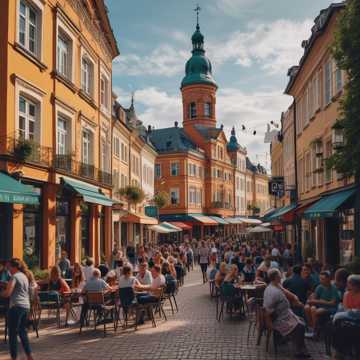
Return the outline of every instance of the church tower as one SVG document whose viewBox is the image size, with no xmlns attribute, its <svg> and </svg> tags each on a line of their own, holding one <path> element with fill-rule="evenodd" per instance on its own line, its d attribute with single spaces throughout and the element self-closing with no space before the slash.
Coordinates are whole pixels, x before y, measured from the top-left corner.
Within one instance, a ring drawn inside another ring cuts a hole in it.
<svg viewBox="0 0 360 360">
<path fill-rule="evenodd" d="M 215 113 L 217 84 L 212 76 L 212 66 L 210 60 L 205 56 L 204 43 L 204 37 L 200 31 L 199 20 L 199 6 L 194 10 L 197 11 L 197 21 L 196 30 L 192 36 L 192 57 L 187 61 L 185 69 L 185 76 L 182 81 L 181 86 L 183 105 L 183 124 L 184 128 L 190 127 L 197 125 L 208 127 L 216 127 L 216 115 Z"/>
</svg>

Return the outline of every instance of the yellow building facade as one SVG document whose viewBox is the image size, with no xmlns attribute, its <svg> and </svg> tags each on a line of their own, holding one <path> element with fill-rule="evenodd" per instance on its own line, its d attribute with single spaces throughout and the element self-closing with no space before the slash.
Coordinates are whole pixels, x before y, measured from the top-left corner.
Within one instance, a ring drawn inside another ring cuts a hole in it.
<svg viewBox="0 0 360 360">
<path fill-rule="evenodd" d="M 2 56 L 0 68 L 1 90 L 0 109 L 0 167 L 3 172 L 35 188 L 39 196 L 39 205 L 1 204 L 7 215 L 1 219 L 8 232 L 4 235 L 7 246 L 2 249 L 1 257 L 17 256 L 26 259 L 31 266 L 49 267 L 55 263 L 62 249 L 67 250 L 72 261 L 79 261 L 85 256 L 93 256 L 97 262 L 111 254 L 111 195 L 112 191 L 111 158 L 111 99 L 112 61 L 119 53 L 103 1 L 49 0 L 6 0 L 1 3 L 0 25 L 1 31 L 0 43 Z"/>
</svg>

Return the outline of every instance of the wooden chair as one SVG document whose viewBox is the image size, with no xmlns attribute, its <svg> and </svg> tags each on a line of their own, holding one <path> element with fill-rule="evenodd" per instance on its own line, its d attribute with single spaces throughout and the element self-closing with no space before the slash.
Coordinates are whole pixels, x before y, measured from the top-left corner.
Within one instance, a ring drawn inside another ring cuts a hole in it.
<svg viewBox="0 0 360 360">
<path fill-rule="evenodd" d="M 0 314 L 3 315 L 4 315 L 4 341 L 7 342 L 8 328 L 8 316 L 9 299 L 1 299 L 0 306 Z"/>
<path fill-rule="evenodd" d="M 62 305 L 61 302 L 61 294 L 56 291 L 39 291 L 38 294 L 38 298 L 40 309 L 40 313 L 39 317 L 41 317 L 42 310 L 48 310 L 48 319 L 50 316 L 51 311 L 55 311 L 56 313 L 56 319 L 58 327 L 60 328 L 61 323 L 61 319 L 60 318 Z"/>
<path fill-rule="evenodd" d="M 94 325 L 94 329 L 96 330 L 99 320 L 102 319 L 103 323 L 104 337 L 106 334 L 106 330 L 107 316 L 111 315 L 113 321 L 114 331 L 117 332 L 118 322 L 119 318 L 117 308 L 115 302 L 113 304 L 105 303 L 104 292 L 87 292 L 85 302 L 83 305 L 83 309 L 81 318 L 80 323 L 80 334 L 81 334 L 84 323 L 87 319 L 91 320 L 91 314 L 93 315 Z"/>
</svg>

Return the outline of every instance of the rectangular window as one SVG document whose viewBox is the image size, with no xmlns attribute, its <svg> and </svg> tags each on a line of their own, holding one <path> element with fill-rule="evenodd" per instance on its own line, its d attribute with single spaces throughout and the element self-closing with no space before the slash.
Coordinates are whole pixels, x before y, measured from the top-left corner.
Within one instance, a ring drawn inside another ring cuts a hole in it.
<svg viewBox="0 0 360 360">
<path fill-rule="evenodd" d="M 91 61 L 85 56 L 82 57 L 81 72 L 81 86 L 82 90 L 90 96 L 94 95 L 93 94 L 93 65 Z"/>
<path fill-rule="evenodd" d="M 325 183 L 328 183 L 332 181 L 332 169 L 325 167 L 324 179 Z M 328 141 L 325 146 L 325 158 L 329 158 L 332 154 L 332 142 L 330 141 Z"/>
<path fill-rule="evenodd" d="M 84 164 L 91 165 L 92 163 L 92 133 L 88 130 L 83 130 L 82 137 L 82 161 Z"/>
<path fill-rule="evenodd" d="M 40 44 L 41 20 L 40 12 L 33 7 L 29 5 L 27 1 L 21 0 L 19 8 L 19 31 L 18 35 L 20 44 L 35 56 L 39 56 Z"/>
<path fill-rule="evenodd" d="M 196 107 L 196 103 L 195 102 L 191 102 L 193 103 L 190 103 L 189 108 L 189 117 L 192 119 L 197 117 Z"/>
<path fill-rule="evenodd" d="M 120 139 L 116 136 L 114 136 L 113 139 L 113 150 L 114 154 L 118 159 L 120 156 Z"/>
<path fill-rule="evenodd" d="M 68 36 L 59 28 L 59 32 L 57 42 L 57 71 L 63 76 L 69 80 L 73 79 L 72 78 L 72 42 Z"/>
<path fill-rule="evenodd" d="M 207 102 L 205 103 L 204 104 L 204 116 L 207 117 L 211 117 L 211 103 Z"/>
<path fill-rule="evenodd" d="M 70 135 L 70 131 L 69 120 L 64 117 L 65 116 L 59 115 L 57 121 L 57 155 L 67 155 L 69 151 Z"/>
<path fill-rule="evenodd" d="M 340 92 L 341 91 L 343 87 L 343 83 L 342 72 L 337 66 L 336 68 L 335 74 L 336 86 L 336 93 Z"/>
<path fill-rule="evenodd" d="M 179 204 L 180 197 L 179 194 L 179 189 L 177 188 L 174 188 L 170 189 L 170 201 L 172 205 L 176 205 Z"/>
<path fill-rule="evenodd" d="M 329 59 L 325 64 L 324 69 L 324 98 L 325 106 L 329 104 L 331 102 L 332 96 L 332 63 Z"/>
<path fill-rule="evenodd" d="M 171 176 L 178 176 L 179 174 L 180 167 L 178 162 L 173 162 L 175 163 L 171 163 Z"/>
<path fill-rule="evenodd" d="M 19 134 L 20 138 L 28 140 L 35 140 L 37 136 L 36 135 L 39 131 L 37 123 L 38 121 L 38 105 L 24 97 L 20 95 L 19 100 Z"/>
<path fill-rule="evenodd" d="M 107 110 L 109 105 L 109 82 L 107 78 L 103 75 L 102 74 L 100 81 L 100 102 L 101 106 Z"/>
<path fill-rule="evenodd" d="M 155 176 L 157 179 L 161 178 L 161 164 L 155 164 Z"/>
</svg>

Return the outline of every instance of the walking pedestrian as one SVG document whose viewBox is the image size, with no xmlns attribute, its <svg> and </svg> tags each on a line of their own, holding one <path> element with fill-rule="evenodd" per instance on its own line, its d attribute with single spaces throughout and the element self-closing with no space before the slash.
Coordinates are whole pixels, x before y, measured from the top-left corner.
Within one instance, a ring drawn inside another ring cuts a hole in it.
<svg viewBox="0 0 360 360">
<path fill-rule="evenodd" d="M 26 327 L 28 315 L 30 310 L 30 283 L 29 279 L 30 275 L 27 273 L 27 269 L 24 263 L 20 259 L 14 258 L 10 260 L 8 267 L 11 277 L 5 290 L 0 295 L 1 297 L 10 297 L 8 316 L 9 341 L 10 353 L 11 359 L 16 360 L 18 355 L 17 342 L 17 338 L 19 335 L 27 360 L 32 360 L 33 358 Z"/>
<path fill-rule="evenodd" d="M 209 257 L 210 253 L 209 249 L 206 244 L 205 241 L 202 241 L 199 250 L 199 261 L 202 273 L 203 279 L 203 283 L 206 283 L 207 281 L 207 269 L 209 262 Z"/>
</svg>

